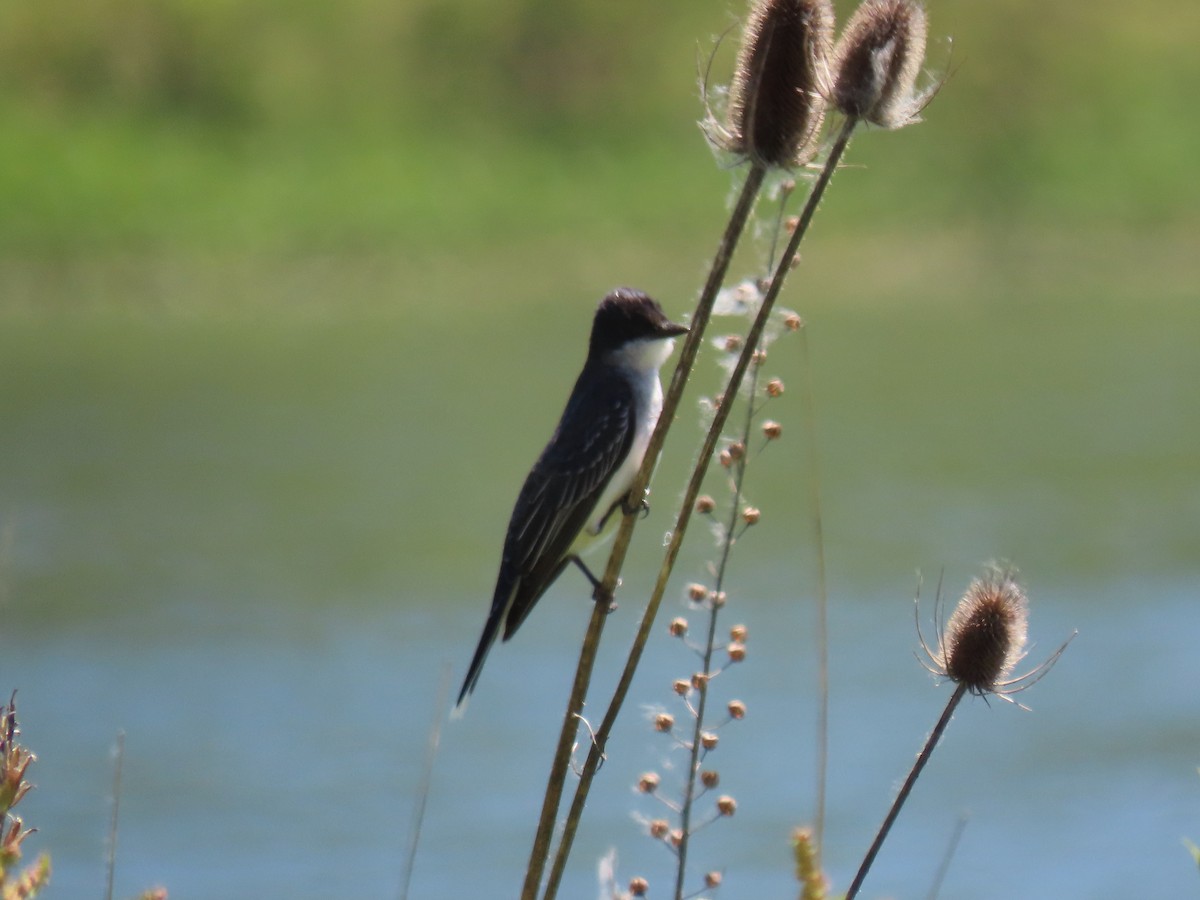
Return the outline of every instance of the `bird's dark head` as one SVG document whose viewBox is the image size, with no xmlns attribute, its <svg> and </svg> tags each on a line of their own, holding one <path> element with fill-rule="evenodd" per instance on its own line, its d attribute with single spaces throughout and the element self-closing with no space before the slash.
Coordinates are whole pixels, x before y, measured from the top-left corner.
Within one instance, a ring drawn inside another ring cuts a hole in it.
<svg viewBox="0 0 1200 900">
<path fill-rule="evenodd" d="M 596 310 L 589 345 L 589 356 L 594 357 L 617 350 L 634 341 L 664 340 L 687 333 L 688 328 L 670 321 L 659 304 L 647 295 L 629 288 L 619 288 L 610 293 L 601 301 Z"/>
</svg>

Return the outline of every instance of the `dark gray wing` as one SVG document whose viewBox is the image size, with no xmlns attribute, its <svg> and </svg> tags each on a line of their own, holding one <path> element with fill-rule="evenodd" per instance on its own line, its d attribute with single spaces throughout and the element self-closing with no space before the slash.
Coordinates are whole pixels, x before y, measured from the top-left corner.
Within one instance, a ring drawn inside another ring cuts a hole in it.
<svg viewBox="0 0 1200 900">
<path fill-rule="evenodd" d="M 511 586 L 512 597 L 505 623 L 505 640 L 512 636 L 536 602 L 563 569 L 569 549 L 587 523 L 601 494 L 629 452 L 635 429 L 635 400 L 627 378 L 615 373 L 592 373 L 584 371 L 554 436 L 531 471 L 518 497 L 506 539 L 497 591 L 507 582 Z"/>
<path fill-rule="evenodd" d="M 458 698 L 459 709 L 476 685 L 484 662 L 504 620 L 504 640 L 512 636 L 537 601 L 566 565 L 569 548 L 587 522 L 595 504 L 628 453 L 633 439 L 636 415 L 635 400 L 628 380 L 618 374 L 585 368 L 579 378 L 555 434 L 531 470 L 519 494 L 509 524 L 491 609 Z"/>
</svg>

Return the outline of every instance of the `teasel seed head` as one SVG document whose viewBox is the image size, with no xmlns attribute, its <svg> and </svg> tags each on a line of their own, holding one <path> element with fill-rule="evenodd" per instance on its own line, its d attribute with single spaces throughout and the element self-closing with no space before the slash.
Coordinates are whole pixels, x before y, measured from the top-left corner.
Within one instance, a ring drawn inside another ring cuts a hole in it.
<svg viewBox="0 0 1200 900">
<path fill-rule="evenodd" d="M 1024 589 L 1018 582 L 1014 568 L 993 564 L 987 567 L 983 576 L 972 581 L 947 622 L 940 630 L 934 646 L 925 640 L 918 623 L 918 635 L 925 657 L 922 663 L 933 675 L 951 679 L 968 692 L 978 695 L 989 694 L 1015 703 L 1012 696 L 1029 688 L 1047 674 L 1064 652 L 1076 633 L 1072 633 L 1053 653 L 1038 665 L 1019 675 L 1012 674 L 1016 665 L 1024 656 L 1028 625 L 1028 601 Z M 935 605 L 940 611 L 940 589 L 939 600 Z"/>
<path fill-rule="evenodd" d="M 833 52 L 831 102 L 844 115 L 890 129 L 898 128 L 915 121 L 925 98 L 913 90 L 924 59 L 927 33 L 927 20 L 924 8 L 914 0 L 864 0 L 849 20 Z"/>
<path fill-rule="evenodd" d="M 722 148 L 769 168 L 792 168 L 808 162 L 816 152 L 825 108 L 821 83 L 828 64 L 834 21 L 832 5 L 828 0 L 756 0 L 748 17 L 731 87 L 727 124 L 723 127 L 710 124 L 709 133 Z"/>
<path fill-rule="evenodd" d="M 967 687 L 970 692 L 980 695 L 1002 689 L 1005 681 L 1024 654 L 1028 620 L 1028 601 L 1012 570 L 992 568 L 983 577 L 973 580 L 952 614 L 947 625 L 938 663 L 948 677 Z"/>
</svg>

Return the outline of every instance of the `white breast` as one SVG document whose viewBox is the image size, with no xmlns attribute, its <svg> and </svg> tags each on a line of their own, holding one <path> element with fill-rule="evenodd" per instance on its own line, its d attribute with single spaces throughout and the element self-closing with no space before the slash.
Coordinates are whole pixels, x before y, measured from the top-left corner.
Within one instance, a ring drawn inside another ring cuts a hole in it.
<svg viewBox="0 0 1200 900">
<path fill-rule="evenodd" d="M 636 411 L 636 429 L 628 455 L 613 475 L 597 504 L 582 538 L 599 535 L 602 523 L 611 526 L 620 519 L 619 515 L 612 516 L 607 523 L 603 523 L 604 517 L 613 504 L 627 492 L 641 465 L 651 436 L 661 412 L 663 400 L 663 392 L 658 370 L 672 352 L 674 340 L 635 341 L 613 355 L 611 362 L 625 370 L 634 388 Z"/>
</svg>

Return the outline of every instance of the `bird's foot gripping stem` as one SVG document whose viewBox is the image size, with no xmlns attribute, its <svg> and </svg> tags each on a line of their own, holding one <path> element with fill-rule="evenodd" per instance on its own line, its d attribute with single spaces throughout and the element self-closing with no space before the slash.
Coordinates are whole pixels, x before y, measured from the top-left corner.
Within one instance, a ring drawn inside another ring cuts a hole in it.
<svg viewBox="0 0 1200 900">
<path fill-rule="evenodd" d="M 602 581 L 595 576 L 578 556 L 573 556 L 569 558 L 590 582 L 593 588 L 593 598 L 596 603 L 604 605 L 608 613 L 614 612 L 617 608 L 612 591 L 605 589 Z"/>
</svg>

